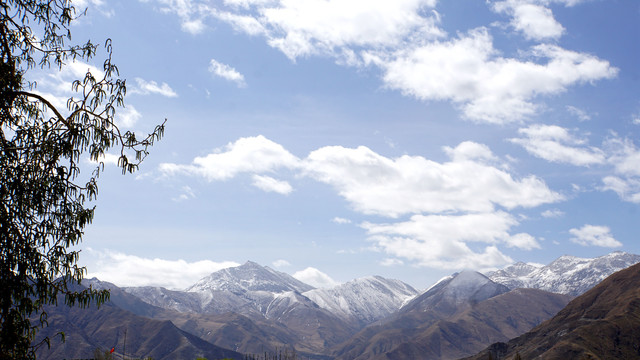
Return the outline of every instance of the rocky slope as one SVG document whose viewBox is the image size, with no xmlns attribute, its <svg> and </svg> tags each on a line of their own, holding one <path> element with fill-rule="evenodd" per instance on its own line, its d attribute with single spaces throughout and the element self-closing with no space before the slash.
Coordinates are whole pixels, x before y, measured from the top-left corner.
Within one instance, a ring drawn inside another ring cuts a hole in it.
<svg viewBox="0 0 640 360">
<path fill-rule="evenodd" d="M 512 289 L 519 288 L 535 288 L 557 293 L 567 294 L 573 296 L 577 296 L 587 291 L 613 273 L 640 262 L 640 255 L 629 254 L 622 252 L 614 252 L 603 256 L 591 259 L 565 255 L 545 266 L 536 266 L 522 263 L 518 263 L 501 270 L 486 274 L 493 281 L 502 284 Z"/>
<path fill-rule="evenodd" d="M 313 289 L 302 294 L 323 308 L 341 317 L 354 320 L 361 326 L 377 321 L 399 310 L 406 301 L 418 295 L 418 291 L 409 285 L 398 280 L 392 280 L 377 276 L 372 276 L 354 280 L 330 289 Z"/>
<path fill-rule="evenodd" d="M 171 321 L 152 319 L 134 314 L 121 308 L 113 303 L 105 303 L 100 308 L 92 307 L 83 309 L 76 307 L 70 308 L 65 306 L 47 307 L 49 326 L 42 329 L 38 334 L 39 338 L 47 336 L 51 338 L 51 348 L 41 347 L 36 355 L 38 359 L 80 359 L 93 358 L 95 349 L 104 350 L 115 348 L 116 357 L 139 358 L 151 357 L 158 360 L 208 358 L 212 359 L 227 358 L 243 359 L 243 354 L 219 347 L 176 327 Z M 65 342 L 61 342 L 60 337 L 55 335 L 61 331 L 65 332 Z"/>
<path fill-rule="evenodd" d="M 333 355 L 338 359 L 362 360 L 377 359 L 411 359 L 415 358 L 448 359 L 474 353 L 496 339 L 507 339 L 516 334 L 520 334 L 550 317 L 563 307 L 569 300 L 568 296 L 531 289 L 522 289 L 509 292 L 505 286 L 493 282 L 478 272 L 465 271 L 444 279 L 424 293 L 408 303 L 397 313 L 383 320 L 370 325 L 345 342 L 334 348 Z"/>
<path fill-rule="evenodd" d="M 509 359 L 518 354 L 524 359 L 542 358 L 547 359 L 640 359 L 640 263 L 612 275 L 590 290 L 573 300 L 555 316 L 527 333 L 506 343 L 496 343 L 478 354 L 466 359 L 473 360 L 486 359 L 490 355 L 495 359 Z"/>
</svg>

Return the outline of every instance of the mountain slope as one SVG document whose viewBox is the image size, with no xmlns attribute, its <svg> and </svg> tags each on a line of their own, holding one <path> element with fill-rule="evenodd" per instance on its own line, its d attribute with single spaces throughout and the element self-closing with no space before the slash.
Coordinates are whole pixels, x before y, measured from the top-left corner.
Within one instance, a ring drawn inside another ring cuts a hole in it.
<svg viewBox="0 0 640 360">
<path fill-rule="evenodd" d="M 478 303 L 454 316 L 437 322 L 419 331 L 410 339 L 400 344 L 377 359 L 412 359 L 416 358 L 433 359 L 454 359 L 474 353 L 483 348 L 489 343 L 512 338 L 529 330 L 555 314 L 569 302 L 569 296 L 547 292 L 535 289 L 517 289 L 507 293 L 499 295 Z"/>
<path fill-rule="evenodd" d="M 416 297 L 400 309 L 400 313 L 404 313 L 412 311 L 425 311 L 430 310 L 435 311 L 443 316 L 448 316 L 452 315 L 463 308 L 509 291 L 507 287 L 492 281 L 484 275 L 474 271 L 463 271 L 450 277 L 445 278 L 421 295 Z"/>
<path fill-rule="evenodd" d="M 158 320 L 169 320 L 179 328 L 217 346 L 244 353 L 256 354 L 292 346 L 298 341 L 298 335 L 291 330 L 272 322 L 255 320 L 235 313 L 215 314 L 198 314 L 176 311 L 171 308 L 165 309 L 148 304 L 132 294 L 128 293 L 111 283 L 100 281 L 94 278 L 85 282 L 97 289 L 108 289 L 110 293 L 110 303 L 120 308 L 141 316 L 149 317 Z M 145 288 L 145 290 L 151 289 L 167 290 L 161 288 Z"/>
<path fill-rule="evenodd" d="M 337 359 L 361 360 L 372 359 L 384 356 L 398 346 L 409 341 L 423 330 L 441 320 L 446 319 L 461 311 L 467 309 L 475 304 L 508 291 L 505 286 L 494 283 L 480 273 L 469 271 L 465 271 L 444 279 L 421 295 L 415 298 L 401 308 L 399 312 L 383 320 L 370 325 L 356 334 L 350 339 L 336 347 L 333 352 Z"/>
<path fill-rule="evenodd" d="M 612 275 L 590 290 L 573 300 L 555 316 L 529 332 L 506 343 L 496 343 L 480 353 L 467 359 L 486 359 L 490 353 L 493 358 L 509 358 L 518 353 L 525 359 L 535 358 L 556 359 L 566 358 L 603 359 L 629 359 L 640 358 L 640 263 Z"/>
<path fill-rule="evenodd" d="M 157 306 L 182 312 L 183 315 L 172 315 L 172 320 L 187 329 L 199 329 L 196 334 L 210 340 L 209 334 L 217 332 L 219 328 L 205 331 L 206 324 L 218 324 L 215 315 L 224 316 L 231 313 L 251 319 L 252 325 L 239 320 L 240 327 L 226 326 L 227 331 L 236 335 L 212 339 L 217 344 L 231 345 L 243 351 L 254 350 L 259 345 L 264 349 L 270 350 L 285 345 L 294 347 L 299 353 L 320 354 L 353 334 L 357 329 L 357 324 L 350 320 L 336 315 L 322 308 L 301 293 L 312 290 L 312 287 L 297 280 L 290 276 L 249 261 L 243 265 L 215 272 L 199 281 L 185 291 L 173 291 L 161 288 L 125 288 L 128 293 L 138 296 L 144 301 Z M 258 336 L 254 338 L 247 329 L 256 326 L 270 329 L 270 333 L 277 336 Z M 199 320 L 197 316 L 205 316 L 208 320 Z M 253 339 L 259 342 L 247 341 Z M 183 318 L 189 318 L 188 322 Z"/>
<path fill-rule="evenodd" d="M 353 280 L 330 289 L 313 289 L 302 294 L 323 308 L 341 317 L 352 319 L 362 326 L 383 318 L 399 310 L 402 305 L 409 299 L 417 295 L 418 291 L 407 284 L 397 280 L 392 280 L 377 276 L 372 276 Z"/>
<path fill-rule="evenodd" d="M 70 308 L 65 306 L 47 307 L 49 326 L 39 331 L 39 337 L 49 336 L 52 340 L 50 350 L 42 346 L 37 355 L 39 359 L 92 358 L 96 349 L 109 349 L 115 346 L 115 354 L 121 358 L 124 354 L 128 357 L 141 358 L 151 357 L 158 360 L 181 359 L 194 359 L 198 357 L 204 357 L 212 359 L 223 358 L 243 359 L 242 354 L 216 346 L 178 328 L 169 321 L 155 320 L 139 316 L 119 308 L 111 303 L 105 303 L 98 309 L 94 307 L 83 309 L 76 307 Z M 54 336 L 60 331 L 64 331 L 66 340 L 62 344 L 59 337 Z"/>
<path fill-rule="evenodd" d="M 580 258 L 566 255 L 562 256 L 546 266 L 539 267 L 521 263 L 487 274 L 489 278 L 495 282 L 500 283 L 512 289 L 517 288 L 535 288 L 557 293 L 567 294 L 573 296 L 577 296 L 587 291 L 613 273 L 640 262 L 640 255 L 629 254 L 622 252 L 614 252 L 603 256 L 591 259 Z"/>
</svg>

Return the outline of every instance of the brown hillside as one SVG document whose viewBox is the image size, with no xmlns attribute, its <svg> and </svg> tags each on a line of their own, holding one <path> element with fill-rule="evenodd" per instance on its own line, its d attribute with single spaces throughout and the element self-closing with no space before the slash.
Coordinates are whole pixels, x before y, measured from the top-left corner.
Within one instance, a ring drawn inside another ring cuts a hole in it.
<svg viewBox="0 0 640 360">
<path fill-rule="evenodd" d="M 640 359 L 640 263 L 610 276 L 588 292 L 570 302 L 567 306 L 554 317 L 531 331 L 506 343 L 495 343 L 479 354 L 467 359 L 488 359 L 490 354 L 495 359 L 511 359 L 518 352 L 523 359 L 539 358 L 544 359 Z"/>
</svg>

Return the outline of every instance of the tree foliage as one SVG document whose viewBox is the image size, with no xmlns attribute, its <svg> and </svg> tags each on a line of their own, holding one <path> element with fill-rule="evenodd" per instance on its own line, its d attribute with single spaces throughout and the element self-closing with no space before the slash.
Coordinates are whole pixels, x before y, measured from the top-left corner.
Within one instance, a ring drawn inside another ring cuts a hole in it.
<svg viewBox="0 0 640 360">
<path fill-rule="evenodd" d="M 37 329 L 47 325 L 47 315 L 42 306 L 54 304 L 63 299 L 65 304 L 85 306 L 94 301 L 100 304 L 108 299 L 108 292 L 89 288 L 78 290 L 85 270 L 77 264 L 79 252 L 71 247 L 81 242 L 84 227 L 92 221 L 95 207 L 88 205 L 98 194 L 97 180 L 104 167 L 102 160 L 109 149 L 119 152 L 118 164 L 124 173 L 134 172 L 148 153 L 148 149 L 164 133 L 164 123 L 156 127 L 153 132 L 140 138 L 132 131 L 121 132 L 116 121 L 116 109 L 124 105 L 126 82 L 119 78 L 118 68 L 111 62 L 112 47 L 108 39 L 105 44 L 106 58 L 100 73 L 88 71 L 84 78 L 74 81 L 65 108 L 57 108 L 51 100 L 38 92 L 36 84 L 28 75 L 35 71 L 58 72 L 71 62 L 90 61 L 102 47 L 89 42 L 79 45 L 67 45 L 71 40 L 70 24 L 80 15 L 69 0 L 1 0 L 0 8 L 0 155 L 0 359 L 34 358 L 34 339 Z M 80 176 L 81 164 L 87 158 L 98 164 L 90 173 Z"/>
</svg>

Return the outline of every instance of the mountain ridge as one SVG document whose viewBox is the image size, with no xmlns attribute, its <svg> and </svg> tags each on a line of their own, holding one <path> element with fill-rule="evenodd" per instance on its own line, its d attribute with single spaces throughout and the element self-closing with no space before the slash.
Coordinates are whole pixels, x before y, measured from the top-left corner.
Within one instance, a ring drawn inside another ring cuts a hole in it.
<svg viewBox="0 0 640 360">
<path fill-rule="evenodd" d="M 491 356 L 495 358 L 509 358 L 518 354 L 523 358 L 552 358 L 625 359 L 640 358 L 640 264 L 636 264 L 613 274 L 591 289 L 573 300 L 555 316 L 526 333 L 507 342 L 495 343 L 479 353 L 464 359 L 469 360 L 480 360 Z"/>
<path fill-rule="evenodd" d="M 535 288 L 553 292 L 577 296 L 588 290 L 613 273 L 640 262 L 640 255 L 631 254 L 618 251 L 594 258 L 581 258 L 569 255 L 561 256 L 547 265 L 538 267 L 522 263 L 517 263 L 500 270 L 486 274 L 489 278 L 510 288 Z"/>
</svg>

